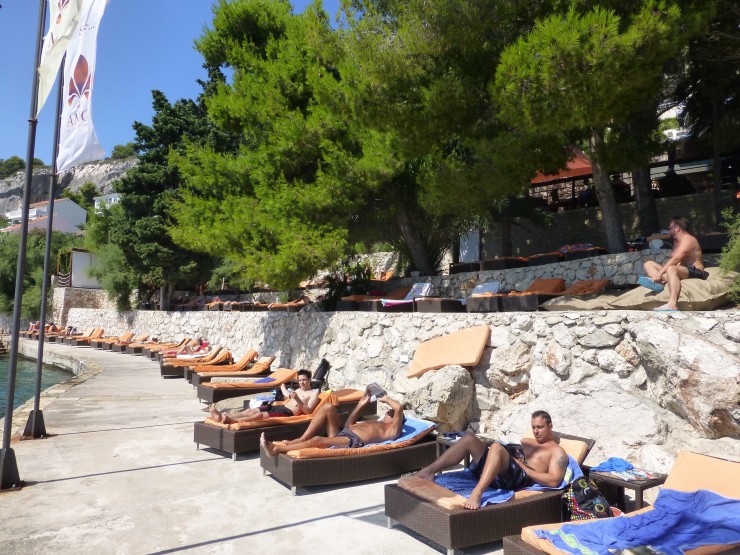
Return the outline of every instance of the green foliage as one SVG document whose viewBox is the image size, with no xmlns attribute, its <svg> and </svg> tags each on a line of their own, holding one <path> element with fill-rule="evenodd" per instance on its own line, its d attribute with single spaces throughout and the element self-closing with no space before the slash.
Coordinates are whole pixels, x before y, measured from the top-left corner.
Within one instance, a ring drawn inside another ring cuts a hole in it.
<svg viewBox="0 0 740 555">
<path fill-rule="evenodd" d="M 0 179 L 4 179 L 11 176 L 16 173 L 25 169 L 25 161 L 21 158 L 17 156 L 12 156 L 4 160 L 0 158 Z"/>
<path fill-rule="evenodd" d="M 124 145 L 118 145 L 114 146 L 111 152 L 109 159 L 114 160 L 120 159 L 124 159 L 136 156 L 137 154 L 136 144 L 133 141 Z"/>
<path fill-rule="evenodd" d="M 65 189 L 62 194 L 62 198 L 68 198 L 89 212 L 94 211 L 94 198 L 100 195 L 95 183 L 90 182 L 86 182 L 76 193 L 68 189 Z"/>
<path fill-rule="evenodd" d="M 43 262 L 46 240 L 45 231 L 38 230 L 29 233 L 27 241 L 27 251 L 25 263 L 25 273 L 23 281 L 23 298 L 21 312 L 22 318 L 38 319 L 40 308 L 41 290 L 43 282 Z M 13 311 L 13 306 L 15 294 L 15 285 L 20 236 L 16 233 L 0 234 L 0 313 L 9 314 Z M 55 263 L 60 252 L 64 252 L 72 248 L 81 246 L 82 238 L 72 235 L 53 232 L 50 254 L 51 272 L 55 270 Z"/>
<path fill-rule="evenodd" d="M 720 266 L 723 270 L 737 272 L 738 274 L 734 280 L 730 290 L 731 297 L 735 300 L 740 302 L 740 213 L 728 208 L 723 211 L 723 226 L 727 229 L 729 236 L 729 243 L 723 248 L 720 259 Z"/>
</svg>

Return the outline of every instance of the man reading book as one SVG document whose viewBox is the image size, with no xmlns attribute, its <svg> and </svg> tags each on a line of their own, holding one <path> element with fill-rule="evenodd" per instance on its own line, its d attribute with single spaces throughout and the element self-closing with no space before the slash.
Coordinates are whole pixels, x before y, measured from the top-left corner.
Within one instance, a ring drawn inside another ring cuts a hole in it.
<svg viewBox="0 0 740 555">
<path fill-rule="evenodd" d="M 534 439 L 524 438 L 521 445 L 523 454 L 519 455 L 513 446 L 507 446 L 500 443 L 494 443 L 488 448 L 475 434 L 467 433 L 439 457 L 435 462 L 419 471 L 416 476 L 429 480 L 434 480 L 434 476 L 442 470 L 461 462 L 466 455 L 473 459 L 469 469 L 479 481 L 463 506 L 468 509 L 479 509 L 483 492 L 490 486 L 501 489 L 514 490 L 529 487 L 536 483 L 548 487 L 556 487 L 561 484 L 569 462 L 567 454 L 555 441 L 552 434 L 552 423 L 550 415 L 544 411 L 537 411 L 532 414 L 531 423 Z"/>
<path fill-rule="evenodd" d="M 294 391 L 288 391 L 284 384 L 280 386 L 283 394 L 287 399 L 283 404 L 277 405 L 266 403 L 259 407 L 250 408 L 235 412 L 220 412 L 214 404 L 209 407 L 209 411 L 213 420 L 220 423 L 229 424 L 233 422 L 244 422 L 280 416 L 296 416 L 304 414 L 311 414 L 318 404 L 319 400 L 319 389 L 311 389 L 311 372 L 307 370 L 301 370 L 297 372 L 299 389 Z"/>
<path fill-rule="evenodd" d="M 404 417 L 401 405 L 396 401 L 384 395 L 377 400 L 391 407 L 381 419 L 356 422 L 364 406 L 370 402 L 371 394 L 367 390 L 347 420 L 344 427 L 340 427 L 340 418 L 333 405 L 326 405 L 317 412 L 306 431 L 300 438 L 281 443 L 274 443 L 266 439 L 263 432 L 260 442 L 268 455 L 273 456 L 293 450 L 297 450 L 309 447 L 327 448 L 332 447 L 347 447 L 352 448 L 361 447 L 367 444 L 396 439 L 402 435 Z M 326 426 L 327 436 L 317 436 L 317 432 Z"/>
</svg>

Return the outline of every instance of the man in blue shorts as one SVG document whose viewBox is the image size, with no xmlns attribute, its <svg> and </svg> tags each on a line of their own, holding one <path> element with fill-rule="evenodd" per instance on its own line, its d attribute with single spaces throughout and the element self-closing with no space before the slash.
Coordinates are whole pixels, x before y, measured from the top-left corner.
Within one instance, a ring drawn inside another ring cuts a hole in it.
<svg viewBox="0 0 740 555">
<path fill-rule="evenodd" d="M 419 471 L 415 476 L 432 481 L 437 473 L 459 463 L 467 456 L 471 457 L 472 463 L 469 469 L 478 478 L 478 483 L 464 504 L 465 509 L 479 509 L 483 492 L 490 486 L 500 489 L 515 490 L 531 486 L 535 483 L 549 487 L 556 487 L 561 484 L 569 461 L 568 456 L 555 440 L 552 434 L 552 423 L 550 415 L 544 411 L 537 411 L 532 414 L 531 425 L 534 438 L 522 438 L 522 451 L 515 451 L 500 443 L 494 443 L 488 448 L 485 443 L 472 433 L 467 433 L 441 455 L 435 462 Z"/>
</svg>

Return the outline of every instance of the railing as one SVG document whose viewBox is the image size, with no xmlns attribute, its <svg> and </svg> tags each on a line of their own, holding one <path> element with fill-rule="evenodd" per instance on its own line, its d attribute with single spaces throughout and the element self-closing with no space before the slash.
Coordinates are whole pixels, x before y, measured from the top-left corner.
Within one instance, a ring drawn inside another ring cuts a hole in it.
<svg viewBox="0 0 740 555">
<path fill-rule="evenodd" d="M 56 276 L 56 285 L 59 287 L 71 287 L 71 271 L 67 273 L 61 273 Z"/>
</svg>

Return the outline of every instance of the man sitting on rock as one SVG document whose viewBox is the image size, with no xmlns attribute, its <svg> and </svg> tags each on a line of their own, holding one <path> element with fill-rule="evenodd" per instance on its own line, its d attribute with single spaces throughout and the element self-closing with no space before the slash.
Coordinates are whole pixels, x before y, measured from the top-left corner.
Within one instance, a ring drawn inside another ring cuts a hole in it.
<svg viewBox="0 0 740 555">
<path fill-rule="evenodd" d="M 489 447 L 472 433 L 467 433 L 439 457 L 435 462 L 419 471 L 415 476 L 428 480 L 433 481 L 436 474 L 444 469 L 460 463 L 466 456 L 471 456 L 472 462 L 469 469 L 479 481 L 463 506 L 474 510 L 480 508 L 483 493 L 490 486 L 501 489 L 512 490 L 521 489 L 537 484 L 548 487 L 557 487 L 561 484 L 569 462 L 568 456 L 555 440 L 552 434 L 552 423 L 550 415 L 544 411 L 537 411 L 532 414 L 531 423 L 534 439 L 528 438 L 522 440 L 523 454 L 500 443 L 494 443 Z"/>
<path fill-rule="evenodd" d="M 283 383 L 280 387 L 287 400 L 284 404 L 278 405 L 267 403 L 261 406 L 231 413 L 219 412 L 215 405 L 210 405 L 209 410 L 212 418 L 217 422 L 228 424 L 234 422 L 250 421 L 279 416 L 295 416 L 303 414 L 312 414 L 319 401 L 319 389 L 311 389 L 311 372 L 307 370 L 299 370 L 298 375 L 299 390 L 289 392 Z"/>
<path fill-rule="evenodd" d="M 705 270 L 702 251 L 697 239 L 688 232 L 688 222 L 683 217 L 674 217 L 671 221 L 668 228 L 669 233 L 674 242 L 671 258 L 663 265 L 653 261 L 644 261 L 644 268 L 647 276 L 641 276 L 638 280 L 639 284 L 654 291 L 661 292 L 667 284 L 669 293 L 669 302 L 653 310 L 659 312 L 672 312 L 678 310 L 677 304 L 681 289 L 681 281 L 687 279 L 708 279 L 708 274 Z"/>
<path fill-rule="evenodd" d="M 325 405 L 312 420 L 308 428 L 300 438 L 280 443 L 275 443 L 267 440 L 263 432 L 260 442 L 267 454 L 273 456 L 290 451 L 311 447 L 325 448 L 332 447 L 347 447 L 351 448 L 362 447 L 367 444 L 396 439 L 402 435 L 404 417 L 401 405 L 396 401 L 384 395 L 377 400 L 391 407 L 381 419 L 356 422 L 358 417 L 362 410 L 371 400 L 371 392 L 366 392 L 346 421 L 345 426 L 340 427 L 340 418 L 333 405 Z M 327 436 L 317 436 L 317 432 L 325 426 L 327 431 Z"/>
</svg>

